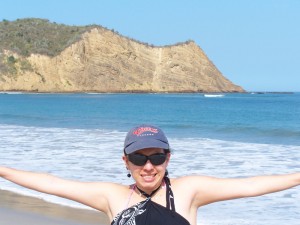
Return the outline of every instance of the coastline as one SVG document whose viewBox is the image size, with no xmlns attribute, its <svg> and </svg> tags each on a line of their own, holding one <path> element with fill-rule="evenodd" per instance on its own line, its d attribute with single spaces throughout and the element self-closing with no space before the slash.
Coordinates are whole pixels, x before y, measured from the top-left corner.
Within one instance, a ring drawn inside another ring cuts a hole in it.
<svg viewBox="0 0 300 225">
<path fill-rule="evenodd" d="M 36 198 L 22 195 L 18 194 L 8 191 L 4 190 L 0 190 L 0 217 L 3 224 L 8 225 L 17 225 L 21 224 L 26 225 L 38 225 L 40 224 L 47 225 L 105 225 L 109 224 L 108 219 L 104 213 L 96 211 L 85 209 L 74 208 L 47 202 L 43 200 Z"/>
<path fill-rule="evenodd" d="M 188 90 L 182 91 L 142 91 L 138 90 L 126 91 L 110 91 L 106 92 L 102 91 L 96 91 L 92 90 L 88 91 L 41 91 L 15 90 L 0 90 L 0 93 L 5 94 L 15 93 L 24 94 L 87 94 L 91 93 L 100 94 L 236 94 L 251 93 L 251 92 L 242 91 L 244 92 L 233 91 L 229 91 L 219 92 L 220 91 L 215 92 L 197 91 Z"/>
<path fill-rule="evenodd" d="M 163 91 L 155 92 L 149 91 L 119 91 L 111 92 L 91 91 L 59 91 L 55 92 L 49 91 L 50 92 L 44 91 L 34 91 L 14 90 L 0 90 L 0 94 L 295 94 L 300 92 L 298 91 L 242 91 L 244 92 L 232 91 L 217 92 L 193 91 Z"/>
</svg>

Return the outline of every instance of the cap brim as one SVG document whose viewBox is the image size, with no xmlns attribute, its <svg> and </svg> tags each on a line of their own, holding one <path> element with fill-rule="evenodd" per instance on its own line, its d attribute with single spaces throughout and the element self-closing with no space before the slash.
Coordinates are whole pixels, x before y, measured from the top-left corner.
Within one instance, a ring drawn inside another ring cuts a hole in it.
<svg viewBox="0 0 300 225">
<path fill-rule="evenodd" d="M 124 150 L 126 154 L 130 154 L 136 151 L 147 148 L 156 148 L 169 149 L 169 144 L 164 142 L 160 140 L 154 139 L 150 140 L 148 139 L 144 141 L 142 138 L 141 140 L 134 142 L 125 148 Z"/>
</svg>

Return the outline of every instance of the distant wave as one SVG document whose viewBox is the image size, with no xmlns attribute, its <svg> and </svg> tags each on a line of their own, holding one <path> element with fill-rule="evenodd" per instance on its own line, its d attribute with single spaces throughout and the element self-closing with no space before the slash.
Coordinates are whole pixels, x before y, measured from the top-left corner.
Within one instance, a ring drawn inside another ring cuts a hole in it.
<svg viewBox="0 0 300 225">
<path fill-rule="evenodd" d="M 16 92 L 4 91 L 0 91 L 0 94 L 23 94 L 23 92 Z"/>
<path fill-rule="evenodd" d="M 226 95 L 222 94 L 204 94 L 204 97 L 216 98 L 220 97 L 224 97 Z"/>
</svg>

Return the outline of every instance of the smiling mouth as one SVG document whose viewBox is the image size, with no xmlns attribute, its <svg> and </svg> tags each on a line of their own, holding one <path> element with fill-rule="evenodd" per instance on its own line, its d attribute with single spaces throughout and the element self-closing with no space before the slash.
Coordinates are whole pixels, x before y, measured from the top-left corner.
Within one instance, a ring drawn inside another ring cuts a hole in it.
<svg viewBox="0 0 300 225">
<path fill-rule="evenodd" d="M 156 174 L 152 174 L 150 175 L 141 175 L 141 176 L 144 180 L 145 181 L 149 182 L 154 180 L 156 176 Z"/>
</svg>

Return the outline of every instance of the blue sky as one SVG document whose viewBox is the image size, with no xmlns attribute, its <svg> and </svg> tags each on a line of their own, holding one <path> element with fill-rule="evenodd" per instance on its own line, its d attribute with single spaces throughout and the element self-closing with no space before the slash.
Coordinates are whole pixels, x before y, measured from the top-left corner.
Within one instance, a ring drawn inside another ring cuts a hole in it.
<svg viewBox="0 0 300 225">
<path fill-rule="evenodd" d="M 13 20 L 31 17 L 49 19 L 50 21 L 70 25 L 82 25 L 97 24 L 117 31 L 121 34 L 153 45 L 168 45 L 193 39 L 205 52 L 210 59 L 228 79 L 241 86 L 248 91 L 300 91 L 300 1 L 296 0 L 192 0 L 126 0 L 109 0 L 105 1 L 99 0 L 14 0 L 12 1 L 2 1 L 0 8 L 0 20 Z"/>
</svg>

